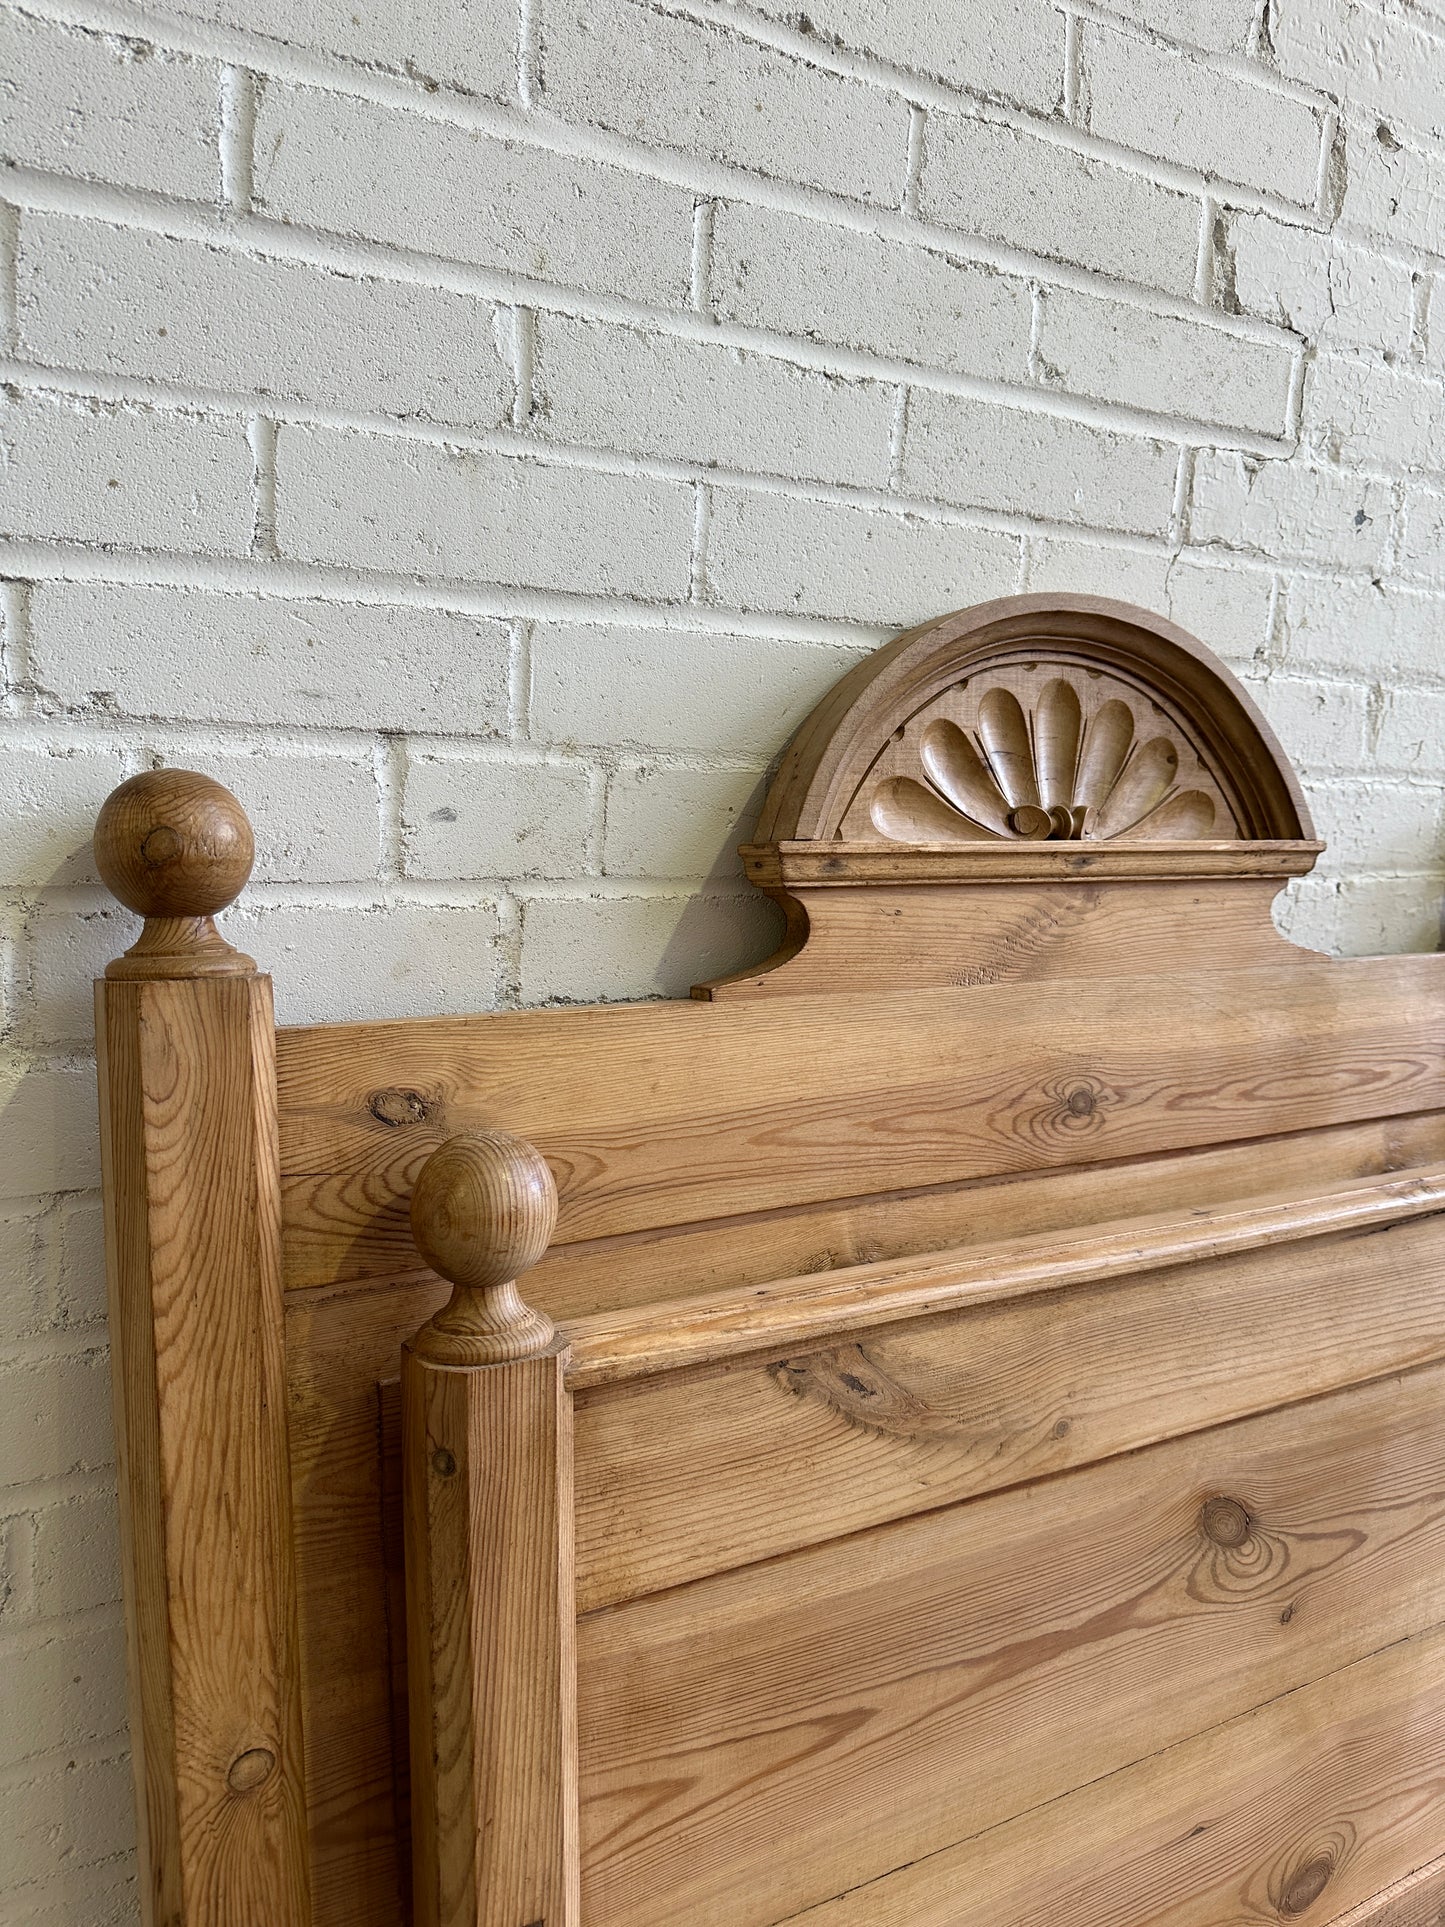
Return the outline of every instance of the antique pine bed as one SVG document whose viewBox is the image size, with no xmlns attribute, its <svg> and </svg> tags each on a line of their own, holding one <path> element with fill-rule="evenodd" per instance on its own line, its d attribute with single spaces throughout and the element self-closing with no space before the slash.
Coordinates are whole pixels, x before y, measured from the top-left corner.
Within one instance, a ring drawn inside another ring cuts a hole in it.
<svg viewBox="0 0 1445 1927">
<path fill-rule="evenodd" d="M 684 1001 L 275 1030 L 269 983 L 212 925 L 248 875 L 252 839 L 239 803 L 204 776 L 159 769 L 115 792 L 96 829 L 101 874 L 146 925 L 99 988 L 100 1066 L 135 1741 L 149 1922 L 204 1927 L 1225 1927 L 1276 1920 L 1423 1927 L 1445 1920 L 1445 1301 L 1445 963 L 1430 955 L 1330 962 L 1278 936 L 1271 901 L 1320 851 L 1288 761 L 1241 688 L 1207 651 L 1165 620 L 1093 597 L 1028 597 L 947 616 L 904 635 L 840 681 L 787 750 L 744 861 L 789 917 L 779 954 Z"/>
</svg>

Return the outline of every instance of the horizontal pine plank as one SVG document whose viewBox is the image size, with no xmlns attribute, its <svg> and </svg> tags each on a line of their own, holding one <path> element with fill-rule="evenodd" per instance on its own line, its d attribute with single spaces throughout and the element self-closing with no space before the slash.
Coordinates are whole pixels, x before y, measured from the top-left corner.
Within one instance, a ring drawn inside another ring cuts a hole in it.
<svg viewBox="0 0 1445 1927">
<path fill-rule="evenodd" d="M 791 1927 L 1122 1927 L 1205 1927 L 1302 1919 L 1342 1927 L 1439 1927 L 1445 1910 L 1445 1863 L 1411 1872 L 1440 1848 L 1439 1802 L 1445 1783 L 1445 1631 L 1436 1630 L 1401 1643 L 983 1834 L 792 1918 Z"/>
<path fill-rule="evenodd" d="M 757 1560 L 1444 1356 L 1439 1280 L 1445 1255 L 1445 1170 L 1431 1178 L 1351 1187 L 1336 1197 L 1366 1203 L 1392 1190 L 1425 1214 L 1241 1252 L 1008 1301 L 1010 1246 L 972 1258 L 986 1302 L 942 1315 L 855 1330 L 839 1340 L 583 1394 L 575 1418 L 579 1604 L 586 1610 Z M 1200 1238 L 1214 1235 L 1227 1214 L 1201 1214 Z M 1318 1200 L 1297 1222 L 1318 1227 L 1324 1208 Z M 1135 1225 L 1132 1252 L 1148 1256 L 1149 1238 Z M 1257 1227 L 1265 1210 L 1233 1216 Z M 1102 1249 L 1117 1259 L 1119 1240 L 1106 1237 Z"/>
<path fill-rule="evenodd" d="M 1144 1155 L 1430 1109 L 1445 1105 L 1445 965 L 1436 957 L 1293 963 L 1289 968 L 1052 983 L 1044 996 L 1030 983 L 716 1003 L 681 1003 L 287 1030 L 277 1040 L 290 1280 L 330 1280 L 410 1262 L 405 1208 L 421 1161 L 447 1135 L 482 1126 L 505 1127 L 537 1142 L 559 1179 L 559 1244 L 779 1207 Z"/>
<path fill-rule="evenodd" d="M 815 1344 L 828 1336 L 943 1311 L 960 1311 L 1163 1268 L 1196 1265 L 1238 1253 L 1333 1235 L 1366 1234 L 1445 1210 L 1445 1165 L 1438 1164 L 1394 1177 L 1235 1203 L 1231 1206 L 1119 1219 L 1067 1238 L 1049 1234 L 793 1279 L 574 1320 L 566 1326 L 573 1351 L 568 1382 L 575 1388 L 616 1382 L 781 1347 Z"/>
<path fill-rule="evenodd" d="M 585 1918 L 595 1927 L 763 1926 L 1040 1805 L 1445 1620 L 1445 1367 L 1433 1366 L 591 1614 L 578 1621 Z"/>
</svg>

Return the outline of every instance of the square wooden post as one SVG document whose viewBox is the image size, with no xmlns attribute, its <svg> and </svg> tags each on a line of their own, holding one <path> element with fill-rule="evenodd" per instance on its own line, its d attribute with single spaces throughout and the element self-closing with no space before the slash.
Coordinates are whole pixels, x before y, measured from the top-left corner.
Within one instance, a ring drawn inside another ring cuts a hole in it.
<svg viewBox="0 0 1445 1927">
<path fill-rule="evenodd" d="M 310 1910 L 284 1361 L 274 1031 L 270 981 L 216 934 L 210 915 L 234 897 L 250 868 L 251 835 L 238 802 L 217 784 L 183 771 L 155 771 L 121 787 L 107 802 L 96 830 L 97 863 L 115 894 L 148 917 L 140 942 L 97 984 L 97 1023 L 111 1328 L 131 1703 L 146 1927 L 309 1927 Z"/>
</svg>

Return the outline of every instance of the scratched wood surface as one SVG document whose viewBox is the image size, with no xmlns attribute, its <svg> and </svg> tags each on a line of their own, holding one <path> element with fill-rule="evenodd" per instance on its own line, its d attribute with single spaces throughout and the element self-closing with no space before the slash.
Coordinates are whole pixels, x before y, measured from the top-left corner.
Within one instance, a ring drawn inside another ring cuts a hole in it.
<svg viewBox="0 0 1445 1927">
<path fill-rule="evenodd" d="M 1141 1276 L 863 1330 L 814 1349 L 758 1355 L 582 1393 L 576 1411 L 578 1598 L 583 1611 L 1075 1466 L 1445 1355 L 1438 1283 L 1445 1254 L 1445 1214 L 1433 1215 L 1146 1273 Z"/>
<path fill-rule="evenodd" d="M 551 1163 L 560 1195 L 558 1243 L 783 1206 L 1181 1149 L 1440 1107 L 1445 1098 L 1445 1004 L 1439 958 L 1401 957 L 1052 986 L 1045 1011 L 1029 984 L 577 1010 L 281 1032 L 278 1042 L 288 1279 L 293 1286 L 406 1266 L 405 1207 L 422 1161 L 448 1135 L 500 1126 L 534 1142 Z"/>
<path fill-rule="evenodd" d="M 1437 1365 L 603 1610 L 578 1622 L 584 1917 L 592 1927 L 729 1920 L 730 1927 L 761 1927 L 1023 1813 L 1445 1619 L 1445 1367 Z"/>
<path fill-rule="evenodd" d="M 1445 1920 L 1445 1863 L 1438 1862 L 1440 1801 L 1445 1788 L 1445 1632 L 1438 1628 L 1388 1648 L 1052 1802 L 795 1917 L 794 1927 L 1122 1927 L 1219 1927 L 1304 1919 L 1344 1927 L 1440 1927 Z"/>
</svg>

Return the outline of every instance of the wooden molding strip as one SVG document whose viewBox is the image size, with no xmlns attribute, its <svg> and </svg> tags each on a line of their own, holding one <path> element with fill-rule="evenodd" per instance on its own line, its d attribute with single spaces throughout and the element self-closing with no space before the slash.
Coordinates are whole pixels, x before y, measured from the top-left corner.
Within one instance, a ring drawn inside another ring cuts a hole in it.
<svg viewBox="0 0 1445 1927">
<path fill-rule="evenodd" d="M 1352 1183 L 1317 1194 L 1274 1196 L 1241 1208 L 1120 1220 L 1066 1240 L 1052 1234 L 956 1249 L 900 1261 L 885 1261 L 577 1319 L 565 1327 L 572 1352 L 566 1377 L 572 1390 L 644 1377 L 758 1351 L 818 1344 L 839 1332 L 1009 1299 L 1321 1236 L 1360 1233 L 1445 1210 L 1445 1164 L 1436 1163 L 1399 1178 Z"/>
<path fill-rule="evenodd" d="M 1309 873 L 1325 846 L 1320 841 L 1282 840 L 1200 842 L 1115 841 L 1042 843 L 1007 841 L 926 847 L 836 842 L 829 844 L 801 841 L 740 846 L 748 878 L 759 887 L 855 887 L 895 883 L 944 885 L 982 882 L 1147 881 L 1250 877 L 1289 877 Z"/>
</svg>

